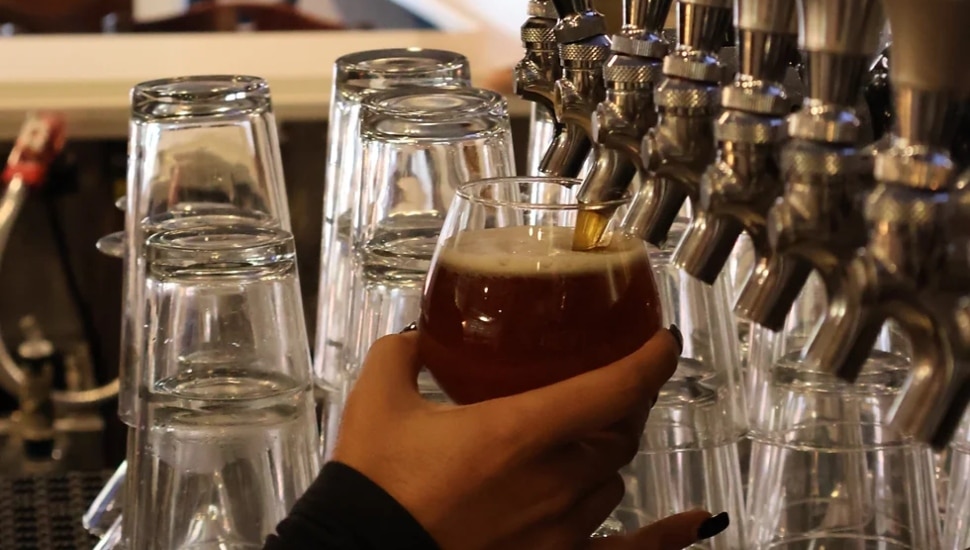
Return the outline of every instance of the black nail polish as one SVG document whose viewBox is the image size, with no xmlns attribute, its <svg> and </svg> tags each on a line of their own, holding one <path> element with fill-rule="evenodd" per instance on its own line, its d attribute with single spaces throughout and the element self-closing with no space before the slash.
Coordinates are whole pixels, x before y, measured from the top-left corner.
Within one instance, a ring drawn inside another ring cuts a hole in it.
<svg viewBox="0 0 970 550">
<path fill-rule="evenodd" d="M 705 540 L 713 537 L 725 531 L 730 526 L 730 518 L 728 512 L 722 512 L 705 520 L 698 528 L 697 536 L 697 540 Z"/>
<path fill-rule="evenodd" d="M 676 324 L 671 324 L 668 328 L 668 330 L 675 339 L 677 340 L 679 351 L 682 352 L 684 347 L 684 340 L 683 335 L 679 329 Z"/>
<path fill-rule="evenodd" d="M 400 331 L 399 334 L 403 334 L 417 330 L 417 323 L 416 321 L 409 324 Z"/>
</svg>

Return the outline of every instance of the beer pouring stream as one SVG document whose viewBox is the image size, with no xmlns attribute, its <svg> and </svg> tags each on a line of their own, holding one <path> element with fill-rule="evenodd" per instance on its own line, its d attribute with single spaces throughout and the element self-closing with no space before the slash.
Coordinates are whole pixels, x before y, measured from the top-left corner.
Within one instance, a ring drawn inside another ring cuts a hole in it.
<svg viewBox="0 0 970 550">
<path fill-rule="evenodd" d="M 604 94 L 602 67 L 610 52 L 610 41 L 606 36 L 606 23 L 604 17 L 592 9 L 589 0 L 554 0 L 553 4 L 560 18 L 554 29 L 561 66 L 561 77 L 554 83 L 553 104 L 557 126 L 553 141 L 540 162 L 539 172 L 549 176 L 572 177 L 578 176 L 590 152 L 590 115 Z"/>
<path fill-rule="evenodd" d="M 673 256 L 674 263 L 691 275 L 711 285 L 722 271 L 742 231 L 749 233 L 756 255 L 763 257 L 770 253 L 766 227 L 767 212 L 784 190 L 781 172 L 777 159 L 787 136 L 785 121 L 793 106 L 792 94 L 800 92 L 798 78 L 785 78 L 796 74 L 790 62 L 797 57 L 797 21 L 796 0 L 735 0 L 735 23 L 738 38 L 739 74 L 721 92 L 722 113 L 713 126 L 718 144 L 717 158 L 703 174 L 692 220 Z"/>
<path fill-rule="evenodd" d="M 677 7 L 677 25 L 678 43 L 675 49 L 665 57 L 663 64 L 664 81 L 655 89 L 654 100 L 658 114 L 657 125 L 648 132 L 641 143 L 642 162 L 647 171 L 647 179 L 638 191 L 623 222 L 626 230 L 655 245 L 663 244 L 686 199 L 696 200 L 702 175 L 715 158 L 716 152 L 713 123 L 720 110 L 720 86 L 733 76 L 733 71 L 719 55 L 732 22 L 732 0 L 679 0 Z"/>
<path fill-rule="evenodd" d="M 781 329 L 788 313 L 813 269 L 819 273 L 830 296 L 837 282 L 836 267 L 865 243 L 865 231 L 860 205 L 862 194 L 872 188 L 872 140 L 862 88 L 869 62 L 879 48 L 884 19 L 881 0 L 798 0 L 799 18 L 799 39 L 808 93 L 801 109 L 788 118 L 789 141 L 782 150 L 781 172 L 785 187 L 783 195 L 768 212 L 766 225 L 771 251 L 760 258 L 738 297 L 735 310 L 741 317 L 776 331 Z"/>
<path fill-rule="evenodd" d="M 895 43 L 890 60 L 890 76 L 895 102 L 895 121 L 890 144 L 877 152 L 874 169 L 877 186 L 863 204 L 869 242 L 840 267 L 841 281 L 831 295 L 829 309 L 805 355 L 818 368 L 832 372 L 851 382 L 858 376 L 885 319 L 894 319 L 910 339 L 913 354 L 910 376 L 890 413 L 893 427 L 941 450 L 950 440 L 970 400 L 970 229 L 970 172 L 950 155 L 956 140 L 958 116 L 970 98 L 970 32 L 970 0 L 883 0 Z"/>
<path fill-rule="evenodd" d="M 644 168 L 640 154 L 640 143 L 647 130 L 655 125 L 657 118 L 653 103 L 654 88 L 662 79 L 662 63 L 669 46 L 661 35 L 672 0 L 624 0 L 624 26 L 612 39 L 612 53 L 603 67 L 605 99 L 596 106 L 591 118 L 591 137 L 593 141 L 590 168 L 578 193 L 580 208 L 572 247 L 577 250 L 587 250 L 597 247 L 614 213 L 615 208 L 608 211 L 593 206 L 616 201 L 626 195 L 638 171 L 642 172 Z"/>
</svg>

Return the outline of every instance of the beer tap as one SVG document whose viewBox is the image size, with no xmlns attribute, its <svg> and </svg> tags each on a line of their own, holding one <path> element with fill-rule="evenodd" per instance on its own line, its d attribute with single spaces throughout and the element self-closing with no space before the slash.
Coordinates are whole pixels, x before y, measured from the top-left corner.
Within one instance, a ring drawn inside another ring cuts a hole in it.
<svg viewBox="0 0 970 550">
<path fill-rule="evenodd" d="M 553 100 L 555 116 L 559 125 L 553 142 L 540 163 L 540 172 L 550 176 L 578 177 L 591 150 L 590 131 L 590 117 L 597 104 L 604 97 L 603 65 L 610 53 L 610 41 L 607 37 L 605 18 L 591 7 L 590 0 L 554 0 L 553 4 L 559 15 L 559 20 L 554 29 L 555 36 L 559 46 L 559 57 L 562 69 L 560 78 L 555 82 Z"/>
<path fill-rule="evenodd" d="M 788 135 L 784 118 L 791 112 L 792 102 L 784 84 L 791 61 L 798 53 L 798 21 L 795 0 L 735 0 L 735 24 L 738 36 L 740 69 L 736 78 L 721 91 L 721 106 L 724 110 L 713 127 L 718 143 L 717 160 L 708 167 L 701 180 L 700 191 L 693 217 L 674 254 L 673 262 L 689 274 L 709 284 L 717 279 L 742 231 L 748 231 L 757 256 L 766 256 L 770 251 L 765 221 L 769 210 L 784 189 L 777 158 Z"/>
<path fill-rule="evenodd" d="M 771 252 L 760 258 L 737 299 L 735 310 L 742 317 L 773 330 L 780 330 L 789 311 L 813 269 L 819 273 L 828 290 L 835 283 L 838 265 L 852 256 L 857 248 L 865 243 L 865 229 L 859 205 L 862 192 L 872 187 L 871 128 L 862 122 L 868 114 L 862 96 L 863 78 L 877 49 L 884 22 L 880 0 L 798 0 L 800 29 L 799 38 L 808 93 L 800 110 L 788 117 L 789 140 L 782 150 L 781 169 L 786 190 L 769 212 L 766 223 Z"/>
<path fill-rule="evenodd" d="M 654 87 L 663 79 L 662 64 L 669 48 L 661 33 L 673 0 L 624 0 L 624 26 L 612 39 L 612 54 L 603 67 L 605 98 L 596 108 L 591 118 L 591 137 L 594 141 L 591 167 L 577 196 L 581 207 L 574 236 L 574 248 L 581 250 L 594 248 L 599 243 L 613 212 L 583 208 L 583 205 L 602 204 L 621 198 L 627 193 L 636 174 L 644 170 L 640 153 L 640 144 L 647 131 L 656 124 L 657 116 L 653 104 Z"/>
<path fill-rule="evenodd" d="M 957 128 L 970 96 L 970 72 L 965 56 L 970 44 L 970 2 L 949 0 L 883 0 L 895 43 L 890 62 L 890 77 L 896 106 L 891 143 L 877 152 L 874 169 L 877 186 L 864 202 L 869 243 L 843 269 L 841 284 L 831 296 L 829 308 L 806 355 L 817 366 L 850 381 L 858 376 L 885 319 L 894 319 L 910 338 L 913 356 L 910 376 L 890 413 L 892 426 L 940 449 L 948 443 L 970 399 L 970 225 L 970 172 L 950 153 L 958 141 Z"/>
<path fill-rule="evenodd" d="M 766 218 L 770 208 L 783 191 L 783 184 L 777 159 L 787 135 L 784 118 L 791 112 L 792 102 L 784 84 L 792 60 L 797 54 L 797 16 L 795 0 L 735 0 L 735 24 L 738 36 L 740 69 L 734 82 L 724 87 L 721 93 L 721 105 L 724 110 L 713 127 L 718 145 L 717 160 L 707 168 L 700 183 L 700 190 L 692 221 L 674 254 L 673 261 L 689 274 L 709 284 L 714 282 L 722 270 L 742 231 L 748 231 L 757 257 L 765 257 L 771 252 L 766 230 Z"/>
<path fill-rule="evenodd" d="M 687 198 L 697 199 L 702 175 L 717 155 L 713 121 L 720 111 L 720 86 L 731 76 L 729 67 L 718 55 L 732 22 L 731 0 L 679 0 L 677 7 L 678 46 L 664 58 L 663 71 L 666 78 L 656 89 L 654 99 L 658 114 L 658 124 L 648 132 L 641 143 L 642 161 L 647 170 L 649 181 L 644 182 L 633 201 L 624 223 L 627 230 L 653 244 L 662 244 Z"/>
<path fill-rule="evenodd" d="M 521 28 L 521 40 L 525 49 L 525 57 L 515 66 L 513 84 L 515 93 L 523 99 L 534 103 L 541 109 L 552 115 L 555 109 L 554 99 L 556 82 L 562 76 L 557 43 L 554 30 L 558 20 L 556 9 L 550 0 L 530 0 L 528 7 L 528 18 Z M 557 135 L 562 127 L 557 124 L 555 130 Z"/>
</svg>

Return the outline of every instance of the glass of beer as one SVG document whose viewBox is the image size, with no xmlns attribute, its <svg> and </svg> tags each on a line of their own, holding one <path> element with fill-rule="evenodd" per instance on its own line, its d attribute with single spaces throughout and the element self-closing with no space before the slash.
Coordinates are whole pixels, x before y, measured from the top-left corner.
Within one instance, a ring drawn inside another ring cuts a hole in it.
<svg viewBox="0 0 970 550">
<path fill-rule="evenodd" d="M 660 301 L 645 242 L 620 232 L 617 222 L 628 201 L 623 199 L 589 206 L 613 218 L 598 248 L 591 251 L 572 251 L 572 239 L 579 207 L 576 197 L 578 180 L 531 177 L 490 179 L 466 184 L 458 189 L 442 229 L 423 294 L 419 328 L 419 347 L 421 360 L 450 398 L 461 405 L 515 394 L 549 385 L 610 363 L 633 352 L 654 335 L 661 323 Z"/>
</svg>

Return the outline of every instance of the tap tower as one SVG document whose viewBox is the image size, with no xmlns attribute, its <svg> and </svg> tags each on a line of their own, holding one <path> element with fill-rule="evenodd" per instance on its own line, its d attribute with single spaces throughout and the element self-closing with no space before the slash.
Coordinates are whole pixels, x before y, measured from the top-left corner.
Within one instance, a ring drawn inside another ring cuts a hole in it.
<svg viewBox="0 0 970 550">
<path fill-rule="evenodd" d="M 765 223 L 772 251 L 760 258 L 737 300 L 735 310 L 741 317 L 778 331 L 813 269 L 821 274 L 830 296 L 838 280 L 838 265 L 853 255 L 865 242 L 865 228 L 860 206 L 861 195 L 872 187 L 872 135 L 862 94 L 862 86 L 869 63 L 878 49 L 884 20 L 881 0 L 799 0 L 799 41 L 804 66 L 807 92 L 802 108 L 788 118 L 789 141 L 782 152 L 781 172 L 785 187 L 783 195 L 769 212 Z"/>
<path fill-rule="evenodd" d="M 956 126 L 970 96 L 970 62 L 965 58 L 970 47 L 970 0 L 883 0 L 895 43 L 890 57 L 890 77 L 895 109 L 891 143 L 877 151 L 873 173 L 878 184 L 863 203 L 868 239 L 865 248 L 841 265 L 841 281 L 831 296 L 830 307 L 807 353 L 808 359 L 850 381 L 857 377 L 884 320 L 894 319 L 911 339 L 913 357 L 910 377 L 891 413 L 893 426 L 939 449 L 948 443 L 970 399 L 970 223 L 970 172 L 956 161 L 950 150 L 957 144 Z"/>
</svg>

